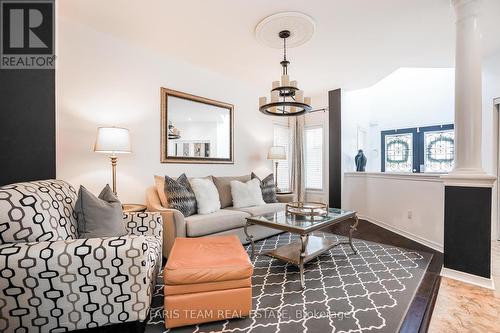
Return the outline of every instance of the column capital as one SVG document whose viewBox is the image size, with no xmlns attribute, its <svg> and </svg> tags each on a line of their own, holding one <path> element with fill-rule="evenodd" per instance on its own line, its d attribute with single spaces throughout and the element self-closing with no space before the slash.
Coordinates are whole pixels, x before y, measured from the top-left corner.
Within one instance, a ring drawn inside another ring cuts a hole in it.
<svg viewBox="0 0 500 333">
<path fill-rule="evenodd" d="M 445 186 L 475 187 L 487 187 L 492 188 L 497 179 L 496 176 L 478 172 L 479 173 L 452 172 L 446 175 L 442 175 L 441 178 Z"/>
</svg>

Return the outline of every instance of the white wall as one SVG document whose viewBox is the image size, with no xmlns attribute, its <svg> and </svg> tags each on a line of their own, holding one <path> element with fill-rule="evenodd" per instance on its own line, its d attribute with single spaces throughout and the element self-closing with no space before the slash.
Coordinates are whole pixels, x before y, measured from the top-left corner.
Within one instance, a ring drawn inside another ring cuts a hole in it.
<svg viewBox="0 0 500 333">
<path fill-rule="evenodd" d="M 368 149 L 364 152 L 368 159 L 366 171 L 381 172 L 381 131 L 400 128 L 407 128 L 454 123 L 454 69 L 448 68 L 400 68 L 371 87 L 365 89 L 345 92 L 343 96 L 343 132 L 342 136 L 343 144 L 343 171 L 355 171 L 354 158 L 357 152 L 356 146 L 357 140 L 356 132 L 358 127 L 368 131 Z"/>
<path fill-rule="evenodd" d="M 366 109 L 369 108 L 370 135 L 371 149 L 368 155 L 368 171 L 380 171 L 380 155 L 374 156 L 374 149 L 380 150 L 380 130 L 396 128 L 411 127 L 453 122 L 454 108 L 454 69 L 420 69 L 415 72 L 404 69 L 400 69 L 385 79 L 368 89 L 346 92 L 343 101 L 343 150 L 350 149 L 343 152 L 343 168 L 346 173 L 354 169 L 351 162 L 355 154 L 354 148 L 357 138 L 354 134 L 355 129 L 365 123 L 367 115 Z M 348 173 L 344 175 L 342 200 L 344 208 L 355 209 L 365 218 L 437 249 L 441 249 L 443 244 L 444 214 L 444 191 L 441 181 L 434 176 L 424 175 L 387 175 L 368 172 L 364 174 Z M 497 174 L 498 128 L 498 111 L 493 105 L 493 99 L 500 96 L 500 51 L 483 60 L 483 138 L 482 143 L 483 167 L 487 173 Z M 498 238 L 498 191 L 496 185 L 493 190 L 492 239 Z M 412 218 L 407 218 L 410 210 Z"/>
<path fill-rule="evenodd" d="M 191 176 L 248 174 L 252 169 L 264 166 L 271 169 L 271 163 L 265 159 L 267 150 L 273 141 L 272 118 L 258 112 L 258 92 L 255 88 L 212 72 L 155 54 L 101 32 L 97 32 L 63 17 L 58 17 L 57 84 L 57 177 L 66 180 L 77 186 L 82 184 L 96 193 L 107 183 L 111 181 L 109 160 L 106 155 L 92 152 L 97 127 L 113 125 L 129 128 L 131 133 L 133 154 L 119 156 L 117 181 L 119 197 L 124 202 L 143 203 L 146 186 L 153 185 L 153 174 L 176 176 L 184 172 Z M 165 87 L 234 104 L 235 125 L 234 129 L 235 165 L 220 165 L 160 164 L 160 87 Z"/>
<path fill-rule="evenodd" d="M 371 88 L 363 89 L 343 92 L 342 99 L 342 168 L 343 172 L 348 172 L 356 170 L 354 158 L 357 154 L 358 150 L 358 130 L 366 131 L 368 135 L 368 149 L 363 150 L 368 159 L 367 168 L 373 163 L 373 157 L 370 151 L 369 145 L 370 131 L 370 119 L 372 108 L 373 95 Z"/>
<path fill-rule="evenodd" d="M 372 222 L 437 250 L 443 251 L 444 219 L 444 193 L 442 181 L 435 175 L 401 175 L 378 173 L 358 173 L 354 172 L 344 174 L 342 199 L 343 207 L 358 211 L 359 216 Z"/>
<path fill-rule="evenodd" d="M 483 60 L 482 82 L 483 94 L 482 141 L 482 152 L 483 168 L 487 173 L 497 175 L 499 147 L 498 136 L 499 119 L 498 110 L 493 104 L 493 99 L 500 97 L 500 50 L 498 50 Z M 492 216 L 492 239 L 500 239 L 499 203 L 498 188 L 498 181 L 494 184 L 493 193 Z"/>
</svg>

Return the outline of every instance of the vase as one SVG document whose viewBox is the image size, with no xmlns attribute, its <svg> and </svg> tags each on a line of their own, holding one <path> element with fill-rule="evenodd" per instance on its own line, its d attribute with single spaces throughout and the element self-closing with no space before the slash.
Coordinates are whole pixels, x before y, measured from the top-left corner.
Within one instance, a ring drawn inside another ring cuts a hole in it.
<svg viewBox="0 0 500 333">
<path fill-rule="evenodd" d="M 364 172 L 367 163 L 367 159 L 363 152 L 364 151 L 360 149 L 359 151 L 358 149 L 358 153 L 355 157 L 356 172 Z"/>
</svg>

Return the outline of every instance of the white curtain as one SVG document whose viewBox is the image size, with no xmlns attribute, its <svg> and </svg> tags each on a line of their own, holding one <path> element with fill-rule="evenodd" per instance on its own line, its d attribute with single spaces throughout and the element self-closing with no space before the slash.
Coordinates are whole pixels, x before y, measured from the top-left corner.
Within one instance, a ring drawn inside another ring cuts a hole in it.
<svg viewBox="0 0 500 333">
<path fill-rule="evenodd" d="M 294 194 L 294 200 L 299 201 L 305 201 L 305 187 L 304 154 L 304 139 L 305 115 L 293 116 L 289 117 L 289 124 L 291 139 L 291 157 L 292 155 L 291 164 L 291 188 Z"/>
</svg>

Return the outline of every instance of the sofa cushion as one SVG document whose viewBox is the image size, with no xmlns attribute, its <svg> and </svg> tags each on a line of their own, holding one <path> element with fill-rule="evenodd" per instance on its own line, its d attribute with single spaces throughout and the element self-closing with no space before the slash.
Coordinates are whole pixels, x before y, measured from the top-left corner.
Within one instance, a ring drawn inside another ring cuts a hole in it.
<svg viewBox="0 0 500 333">
<path fill-rule="evenodd" d="M 76 215 L 73 211 L 77 196 L 75 189 L 65 181 L 52 179 L 46 180 L 18 183 L 7 185 L 0 187 L 0 243 L 48 241 L 77 239 L 77 230 Z"/>
<path fill-rule="evenodd" d="M 274 213 L 285 210 L 285 203 L 269 203 L 271 204 L 266 204 L 257 206 L 238 208 L 231 207 L 230 209 L 239 211 L 247 213 L 253 216 L 263 215 L 267 214 Z"/>
<path fill-rule="evenodd" d="M 197 213 L 197 204 L 195 195 L 187 178 L 185 174 L 182 174 L 175 180 L 165 175 L 165 187 L 166 195 L 168 202 L 168 208 L 180 210 L 179 211 L 186 217 Z"/>
<path fill-rule="evenodd" d="M 105 186 L 98 197 L 94 195 L 83 186 L 81 184 L 78 194 L 78 198 L 75 207 L 75 211 L 77 215 L 79 238 L 117 237 L 126 235 L 128 233 L 123 222 L 123 212 L 121 203 L 108 185 Z"/>
<path fill-rule="evenodd" d="M 236 235 L 227 236 L 194 238 L 176 238 L 167 263 L 164 270 L 164 281 L 166 285 L 180 285 L 228 281 L 245 279 L 251 277 L 253 272 L 253 267 L 246 252 L 240 242 Z"/>
<path fill-rule="evenodd" d="M 262 197 L 262 192 L 259 179 L 253 179 L 245 183 L 238 181 L 231 181 L 231 192 L 233 199 L 233 207 L 237 208 L 244 207 L 256 206 L 265 204 L 265 203 Z"/>
<path fill-rule="evenodd" d="M 231 190 L 230 183 L 231 181 L 236 180 L 242 182 L 247 182 L 252 178 L 249 174 L 244 176 L 230 177 L 218 177 L 212 176 L 214 183 L 216 186 L 218 191 L 221 204 L 221 208 L 229 207 L 233 205 L 232 200 Z"/>
<path fill-rule="evenodd" d="M 191 187 L 196 197 L 198 212 L 198 214 L 209 214 L 220 210 L 220 204 L 219 195 L 217 190 L 212 180 L 205 178 L 195 178 L 190 180 Z"/>
<path fill-rule="evenodd" d="M 248 213 L 235 210 L 223 209 L 213 213 L 204 215 L 196 214 L 185 218 L 186 224 L 186 232 L 189 237 L 195 237 L 207 235 L 244 226 L 246 223 L 246 218 L 250 216 Z"/>
<path fill-rule="evenodd" d="M 155 185 L 162 207 L 169 208 L 167 194 L 165 190 L 165 182 L 166 184 L 165 176 L 154 175 L 154 179 Z M 212 179 L 211 175 L 206 177 L 202 177 L 202 178 L 207 179 Z M 195 178 L 188 177 L 189 182 L 190 181 Z"/>
<path fill-rule="evenodd" d="M 262 193 L 262 195 L 264 202 L 269 203 L 274 203 L 278 202 L 276 192 L 276 187 L 274 179 L 274 174 L 270 174 L 262 179 L 261 179 L 256 175 L 252 172 L 251 174 L 251 178 L 254 179 L 259 179 Z"/>
</svg>

